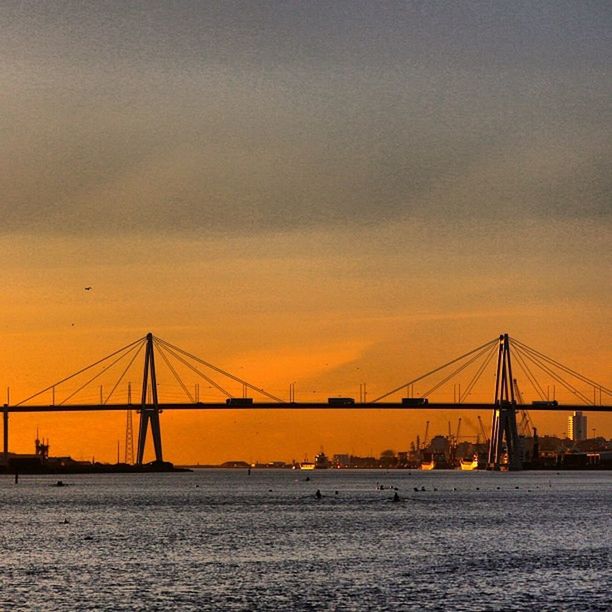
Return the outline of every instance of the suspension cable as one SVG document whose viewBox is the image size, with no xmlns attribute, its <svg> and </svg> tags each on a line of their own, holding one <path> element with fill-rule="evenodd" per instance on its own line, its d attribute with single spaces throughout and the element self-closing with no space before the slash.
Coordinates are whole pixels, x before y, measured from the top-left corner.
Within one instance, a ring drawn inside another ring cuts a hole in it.
<svg viewBox="0 0 612 612">
<path fill-rule="evenodd" d="M 69 400 L 76 395 L 91 383 L 111 368 L 122 359 L 127 356 L 129 352 L 120 356 L 84 383 L 74 391 L 58 404 L 60 406 L 64 405 Z M 104 402 L 101 403 L 104 404 Z"/>
<path fill-rule="evenodd" d="M 421 380 L 475 353 L 485 348 L 498 343 L 500 338 L 496 338 L 450 361 L 445 364 L 430 371 L 410 381 L 405 383 L 373 400 L 372 403 L 375 403 L 399 391 L 404 388 Z"/>
<path fill-rule="evenodd" d="M 14 405 L 19 406 L 63 383 L 98 365 L 120 353 L 132 348 L 137 344 L 146 342 L 146 336 L 139 339 L 117 350 L 92 364 L 81 369 L 75 373 L 41 390 Z"/>
<path fill-rule="evenodd" d="M 544 400 L 546 396 L 543 389 L 531 371 L 528 365 L 524 360 L 521 354 L 521 350 L 515 346 L 513 352 L 513 356 L 516 356 L 516 361 L 520 366 L 531 384 L 534 388 L 540 399 Z"/>
<path fill-rule="evenodd" d="M 608 394 L 612 394 L 612 390 L 589 378 L 561 363 L 514 338 L 512 338 L 513 343 L 517 344 L 526 351 L 530 352 L 534 354 L 569 374 L 570 374 L 588 384 L 603 390 Z"/>
<path fill-rule="evenodd" d="M 156 339 L 162 343 L 165 348 L 170 348 L 175 350 L 207 367 L 208 367 L 229 378 L 244 385 L 249 388 L 262 394 L 280 403 L 285 403 L 285 400 L 281 399 L 262 389 L 238 377 L 231 373 L 211 364 L 196 356 L 176 346 L 171 344 L 160 338 Z"/>
<path fill-rule="evenodd" d="M 484 354 L 490 350 L 490 347 L 487 347 L 484 349 L 458 368 L 432 387 L 426 392 L 420 395 L 425 398 L 435 391 L 470 365 L 477 360 Z"/>
<path fill-rule="evenodd" d="M 564 387 L 572 393 L 580 398 L 586 405 L 590 405 L 590 399 L 572 385 L 566 381 L 549 367 L 536 358 L 524 352 L 524 355 L 544 371 L 546 372 L 556 380 L 561 383 Z"/>
<path fill-rule="evenodd" d="M 497 352 L 497 347 L 493 346 L 490 350 L 488 354 L 483 362 L 480 367 L 474 375 L 462 397 L 459 397 L 459 403 L 463 403 L 463 398 L 467 398 L 470 394 L 473 388 Z"/>
<path fill-rule="evenodd" d="M 203 373 L 185 359 L 166 346 L 164 349 L 170 353 L 173 357 L 182 363 L 187 367 L 200 376 L 220 391 L 229 398 L 233 397 L 231 393 L 205 374 Z"/>
<path fill-rule="evenodd" d="M 530 360 L 534 363 L 541 369 L 563 385 L 568 390 L 579 398 L 588 405 L 590 404 L 590 399 L 585 395 L 582 392 L 547 365 L 535 356 L 531 355 L 522 348 L 523 356 Z"/>
<path fill-rule="evenodd" d="M 193 403 L 195 403 L 195 400 L 178 374 L 175 369 L 170 362 L 161 346 L 156 342 L 156 346 L 160 354 L 173 375 L 178 382 L 189 399 Z"/>
<path fill-rule="evenodd" d="M 520 343 L 524 353 L 534 360 L 540 360 L 548 363 L 560 369 L 588 385 L 593 387 L 594 390 L 598 389 L 602 393 L 608 395 L 612 395 L 612 390 L 611 390 L 596 382 L 578 373 L 535 350 L 527 346 L 523 343 Z M 579 395 L 587 404 L 591 404 L 591 400 L 587 398 L 584 394 Z M 575 388 L 572 384 L 568 383 L 574 390 Z M 580 394 L 580 393 L 577 389 L 573 392 Z"/>
<path fill-rule="evenodd" d="M 107 405 L 114 393 L 117 388 L 122 381 L 125 375 L 131 367 L 135 360 L 142 350 L 144 343 L 142 343 L 138 348 L 117 381 L 108 396 L 104 400 L 102 405 Z"/>
</svg>

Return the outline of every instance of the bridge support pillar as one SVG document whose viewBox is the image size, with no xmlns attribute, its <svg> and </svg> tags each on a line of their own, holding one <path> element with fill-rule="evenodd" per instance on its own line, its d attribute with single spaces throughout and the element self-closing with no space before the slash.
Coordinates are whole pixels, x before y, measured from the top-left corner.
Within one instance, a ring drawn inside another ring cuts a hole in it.
<svg viewBox="0 0 612 612">
<path fill-rule="evenodd" d="M 8 456 L 9 452 L 8 447 L 8 437 L 9 433 L 8 429 L 9 425 L 9 420 L 8 405 L 4 403 L 3 412 L 3 459 L 4 465 L 8 467 Z"/>
<path fill-rule="evenodd" d="M 488 457 L 488 470 L 499 470 L 503 468 L 510 470 L 522 470 L 522 464 L 520 444 L 516 419 L 516 401 L 512 384 L 512 368 L 510 350 L 510 343 L 508 334 L 500 335 L 500 340 L 497 367 L 495 398 L 495 407 L 493 413 L 491 434 Z"/>
<path fill-rule="evenodd" d="M 149 333 L 147 339 L 141 401 L 137 459 L 137 464 L 142 465 L 143 461 L 147 432 L 150 424 L 154 447 L 156 462 L 162 462 L 163 458 L 160 419 L 160 412 L 158 400 L 156 376 L 154 357 L 153 336 Z M 147 403 L 149 387 L 149 380 L 150 382 L 152 404 Z"/>
</svg>

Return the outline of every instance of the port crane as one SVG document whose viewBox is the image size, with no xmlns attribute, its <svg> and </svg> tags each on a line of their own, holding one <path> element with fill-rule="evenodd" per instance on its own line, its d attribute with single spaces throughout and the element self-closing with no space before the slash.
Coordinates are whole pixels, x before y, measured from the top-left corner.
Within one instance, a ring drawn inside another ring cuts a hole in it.
<svg viewBox="0 0 612 612">
<path fill-rule="evenodd" d="M 483 443 L 487 443 L 488 438 L 487 437 L 486 431 L 483 424 L 482 419 L 480 415 L 478 415 L 477 418 L 480 426 L 480 430 L 483 437 Z"/>
<path fill-rule="evenodd" d="M 521 406 L 525 403 L 516 378 L 514 378 L 513 381 L 514 394 L 520 411 L 521 419 L 519 425 L 519 432 L 521 436 L 530 437 L 535 429 L 536 429 L 527 410 L 526 410 Z"/>
<path fill-rule="evenodd" d="M 449 423 L 449 434 L 450 450 L 450 454 L 449 461 L 452 466 L 455 466 L 457 462 L 456 453 L 457 455 L 457 449 L 459 442 L 459 437 L 461 425 L 461 417 L 459 417 L 455 434 L 454 440 L 450 434 L 450 420 Z"/>
<path fill-rule="evenodd" d="M 430 421 L 426 421 L 425 434 L 424 433 L 423 444 L 423 448 L 425 448 L 427 446 L 428 438 L 429 427 Z"/>
</svg>

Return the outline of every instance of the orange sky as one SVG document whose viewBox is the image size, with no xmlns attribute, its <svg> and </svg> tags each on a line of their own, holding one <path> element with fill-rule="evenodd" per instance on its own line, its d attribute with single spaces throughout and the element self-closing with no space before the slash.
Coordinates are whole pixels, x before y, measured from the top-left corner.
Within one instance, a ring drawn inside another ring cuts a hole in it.
<svg viewBox="0 0 612 612">
<path fill-rule="evenodd" d="M 349 13 L 342 3 L 158 3 L 153 11 L 147 3 L 8 3 L 0 5 L 0 81 L 0 201 L 3 298 L 0 303 L 0 389 L 9 387 L 14 402 L 150 331 L 283 397 L 295 381 L 297 396 L 355 395 L 365 381 L 371 394 L 381 393 L 505 331 L 610 387 L 611 209 L 609 114 L 610 7 L 587 3 L 353 3 Z M 399 413 L 163 414 L 166 457 L 177 462 L 302 458 L 318 451 L 366 453 L 407 449 L 427 419 Z M 112 460 L 125 431 L 125 415 L 14 416 L 11 421 L 11 450 L 29 452 L 38 426 L 55 453 Z M 564 435 L 568 421 L 564 415 L 536 415 L 542 431 Z M 612 437 L 612 416 L 589 414 L 589 429 Z M 432 432 L 446 432 L 449 415 L 431 414 Z"/>
<path fill-rule="evenodd" d="M 476 261 L 466 272 L 456 268 L 444 283 L 433 281 L 424 270 L 414 277 L 401 273 L 397 246 L 387 239 L 388 251 L 376 241 L 352 246 L 349 232 L 332 236 L 321 234 L 310 237 L 322 247 L 307 258 L 294 256 L 291 236 L 271 236 L 263 247 L 254 240 L 230 239 L 208 244 L 214 259 L 198 258 L 199 243 L 177 241 L 174 254 L 169 243 L 153 242 L 150 257 L 137 257 L 141 245 L 115 250 L 113 242 L 99 242 L 94 253 L 79 238 L 41 244 L 26 240 L 12 248 L 25 252 L 12 273 L 13 298 L 2 303 L 5 349 L 0 357 L 3 386 L 10 386 L 13 403 L 112 352 L 149 331 L 281 397 L 287 397 L 289 384 L 295 382 L 297 399 L 322 399 L 339 394 L 359 398 L 359 384 L 366 382 L 370 399 L 505 332 L 605 384 L 609 382 L 606 308 L 579 296 L 550 302 L 531 275 L 511 275 L 500 282 L 505 292 L 497 292 Z M 430 433 L 445 433 L 450 419 L 454 431 L 459 412 L 416 415 L 397 412 L 242 412 L 164 413 L 162 421 L 166 457 L 178 463 L 217 462 L 233 459 L 257 460 L 302 459 L 324 449 L 328 452 L 380 453 L 383 449 L 407 450 L 418 433 L 422 439 L 426 420 L 432 421 Z M 115 460 L 118 439 L 123 453 L 125 413 L 24 415 L 11 416 L 11 450 L 29 452 L 37 427 L 51 442 L 53 454 Z M 565 435 L 568 415 L 532 414 L 542 432 Z M 177 400 L 178 386 L 157 357 L 161 399 Z M 589 428 L 610 437 L 612 418 L 608 415 L 589 415 Z M 490 401 L 493 391 L 492 370 L 472 399 Z M 418 258 L 422 266 L 442 266 L 444 258 L 410 252 L 407 261 Z M 478 434 L 476 414 L 462 414 L 464 436 Z M 129 377 L 138 395 L 142 361 Z M 528 402 L 538 398 L 524 378 L 520 382 Z M 99 391 L 95 382 L 80 397 L 93 402 Z M 443 401 L 452 401 L 453 389 L 449 384 L 436 396 Z M 543 277 L 536 282 L 558 292 L 555 278 Z M 202 388 L 202 399 L 224 399 Z M 192 389 L 197 377 L 181 374 Z M 106 393 L 117 376 L 104 378 Z M 540 252 L 533 255 L 541 264 L 547 255 Z M 41 403 L 51 402 L 48 392 Z M 592 241 L 600 234 L 594 227 Z M 240 395 L 236 384 L 229 389 Z"/>
</svg>

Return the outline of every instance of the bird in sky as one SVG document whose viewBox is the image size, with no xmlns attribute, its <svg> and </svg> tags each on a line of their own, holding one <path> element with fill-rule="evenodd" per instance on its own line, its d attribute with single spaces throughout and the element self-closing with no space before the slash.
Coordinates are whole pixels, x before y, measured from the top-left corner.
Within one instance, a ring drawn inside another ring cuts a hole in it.
<svg viewBox="0 0 612 612">
<path fill-rule="evenodd" d="M 89 291 L 93 289 L 93 287 L 92 286 L 88 286 L 84 288 L 84 290 Z"/>
</svg>

